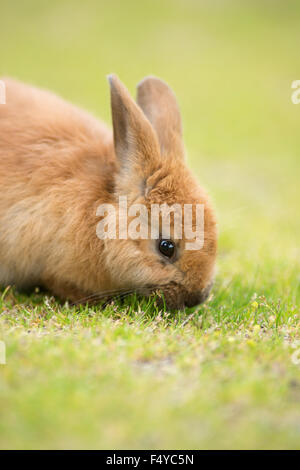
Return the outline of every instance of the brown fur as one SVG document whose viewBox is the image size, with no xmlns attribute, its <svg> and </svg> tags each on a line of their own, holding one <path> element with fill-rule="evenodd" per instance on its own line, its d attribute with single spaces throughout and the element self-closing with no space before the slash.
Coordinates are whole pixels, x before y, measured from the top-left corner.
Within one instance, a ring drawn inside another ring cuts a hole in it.
<svg viewBox="0 0 300 470">
<path fill-rule="evenodd" d="M 114 139 L 111 132 L 103 123 L 52 94 L 6 78 L 6 105 L 0 105 L 0 283 L 27 287 L 42 284 L 56 295 L 75 301 L 91 294 L 117 289 L 145 288 L 145 293 L 152 286 L 161 287 L 170 306 L 179 307 L 198 303 L 206 297 L 211 283 L 216 253 L 216 224 L 213 211 L 205 193 L 198 185 L 185 163 L 181 132 L 181 119 L 176 99 L 168 86 L 162 81 L 152 77 L 145 78 L 138 87 L 138 106 L 116 76 L 110 77 Z M 150 203 L 205 203 L 205 244 L 201 251 L 184 251 L 184 241 L 177 240 L 178 255 L 175 262 L 166 261 L 157 250 L 157 240 L 100 240 L 96 235 L 97 222 L 96 209 L 102 202 L 117 205 L 119 195 L 127 195 L 129 202 L 141 202 L 150 207 Z"/>
</svg>

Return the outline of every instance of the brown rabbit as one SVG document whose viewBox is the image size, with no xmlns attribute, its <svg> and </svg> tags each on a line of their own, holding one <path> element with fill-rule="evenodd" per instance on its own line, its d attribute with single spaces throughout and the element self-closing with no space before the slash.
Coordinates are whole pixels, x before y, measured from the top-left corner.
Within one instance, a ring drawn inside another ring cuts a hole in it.
<svg viewBox="0 0 300 470">
<path fill-rule="evenodd" d="M 0 284 L 28 288 L 37 285 L 42 285 L 59 297 L 77 302 L 136 291 L 147 295 L 158 289 L 163 292 L 168 306 L 173 309 L 196 305 L 206 299 L 212 282 L 216 253 L 217 240 L 215 216 L 205 193 L 198 185 L 185 163 L 180 114 L 174 94 L 164 82 L 154 77 L 147 77 L 138 86 L 137 105 L 117 76 L 109 76 L 113 125 L 113 134 L 103 123 L 52 94 L 9 79 L 3 79 L 6 86 L 6 103 L 0 106 Z M 96 233 L 98 223 L 97 208 L 104 203 L 112 204 L 118 213 L 118 198 L 126 194 L 129 204 L 139 202 L 150 208 L 151 204 L 204 204 L 204 244 L 201 250 L 186 250 L 184 238 L 171 240 L 151 239 L 100 239 Z"/>
</svg>

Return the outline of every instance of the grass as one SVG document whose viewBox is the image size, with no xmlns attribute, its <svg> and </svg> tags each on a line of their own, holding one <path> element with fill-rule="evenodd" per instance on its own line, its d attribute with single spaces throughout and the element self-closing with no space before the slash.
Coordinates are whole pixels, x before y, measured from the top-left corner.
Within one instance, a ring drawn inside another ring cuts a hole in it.
<svg viewBox="0 0 300 470">
<path fill-rule="evenodd" d="M 39 293 L 25 296 L 10 288 L 0 292 L 0 338 L 6 342 L 7 365 L 0 365 L 0 448 L 300 448 L 300 367 L 298 363 L 300 312 L 299 129 L 300 107 L 291 103 L 291 82 L 299 77 L 300 58 L 297 47 L 300 37 L 299 23 L 300 7 L 296 2 L 200 2 L 177 0 L 136 2 L 56 1 L 50 3 L 31 0 L 1 4 L 0 55 L 0 72 L 52 89 L 110 121 L 106 73 L 117 72 L 133 92 L 135 83 L 148 73 L 158 74 L 171 83 L 181 103 L 189 163 L 213 197 L 218 214 L 220 233 L 218 272 L 212 295 L 205 305 L 182 312 L 160 311 L 152 298 L 148 301 L 131 297 L 122 304 L 76 309 Z"/>
</svg>

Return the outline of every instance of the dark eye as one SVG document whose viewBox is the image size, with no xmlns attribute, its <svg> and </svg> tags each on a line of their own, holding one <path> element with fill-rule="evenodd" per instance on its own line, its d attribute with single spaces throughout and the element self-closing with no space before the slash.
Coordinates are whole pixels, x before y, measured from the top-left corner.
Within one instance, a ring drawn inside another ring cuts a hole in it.
<svg viewBox="0 0 300 470">
<path fill-rule="evenodd" d="M 170 240 L 166 240 L 162 239 L 164 240 L 160 240 L 159 245 L 159 249 L 161 253 L 165 256 L 170 258 L 173 256 L 175 249 L 175 244 Z"/>
</svg>

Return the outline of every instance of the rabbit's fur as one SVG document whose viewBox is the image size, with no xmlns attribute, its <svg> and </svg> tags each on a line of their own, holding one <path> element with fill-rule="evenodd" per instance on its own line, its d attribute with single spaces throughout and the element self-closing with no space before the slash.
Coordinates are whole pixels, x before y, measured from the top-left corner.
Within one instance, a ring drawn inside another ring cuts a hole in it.
<svg viewBox="0 0 300 470">
<path fill-rule="evenodd" d="M 136 290 L 146 294 L 161 288 L 169 307 L 177 307 L 196 305 L 207 297 L 213 277 L 217 241 L 215 216 L 207 197 L 186 166 L 182 138 L 180 113 L 173 93 L 163 81 L 153 77 L 147 77 L 138 86 L 137 105 L 116 76 L 110 76 L 113 134 L 106 125 L 49 92 L 37 89 L 10 79 L 4 79 L 6 86 L 6 104 L 0 106 L 0 284 L 26 288 L 41 284 L 60 298 L 76 301 L 111 292 Z M 104 203 L 112 203 L 117 207 L 119 195 L 126 195 L 129 202 L 145 203 L 149 208 L 151 203 L 201 203 L 205 205 L 205 235 L 203 248 L 198 251 L 184 250 L 184 240 L 176 240 L 176 257 L 172 260 L 166 259 L 157 249 L 157 240 L 100 240 L 95 233 L 99 219 L 96 215 L 97 207 Z"/>
</svg>

